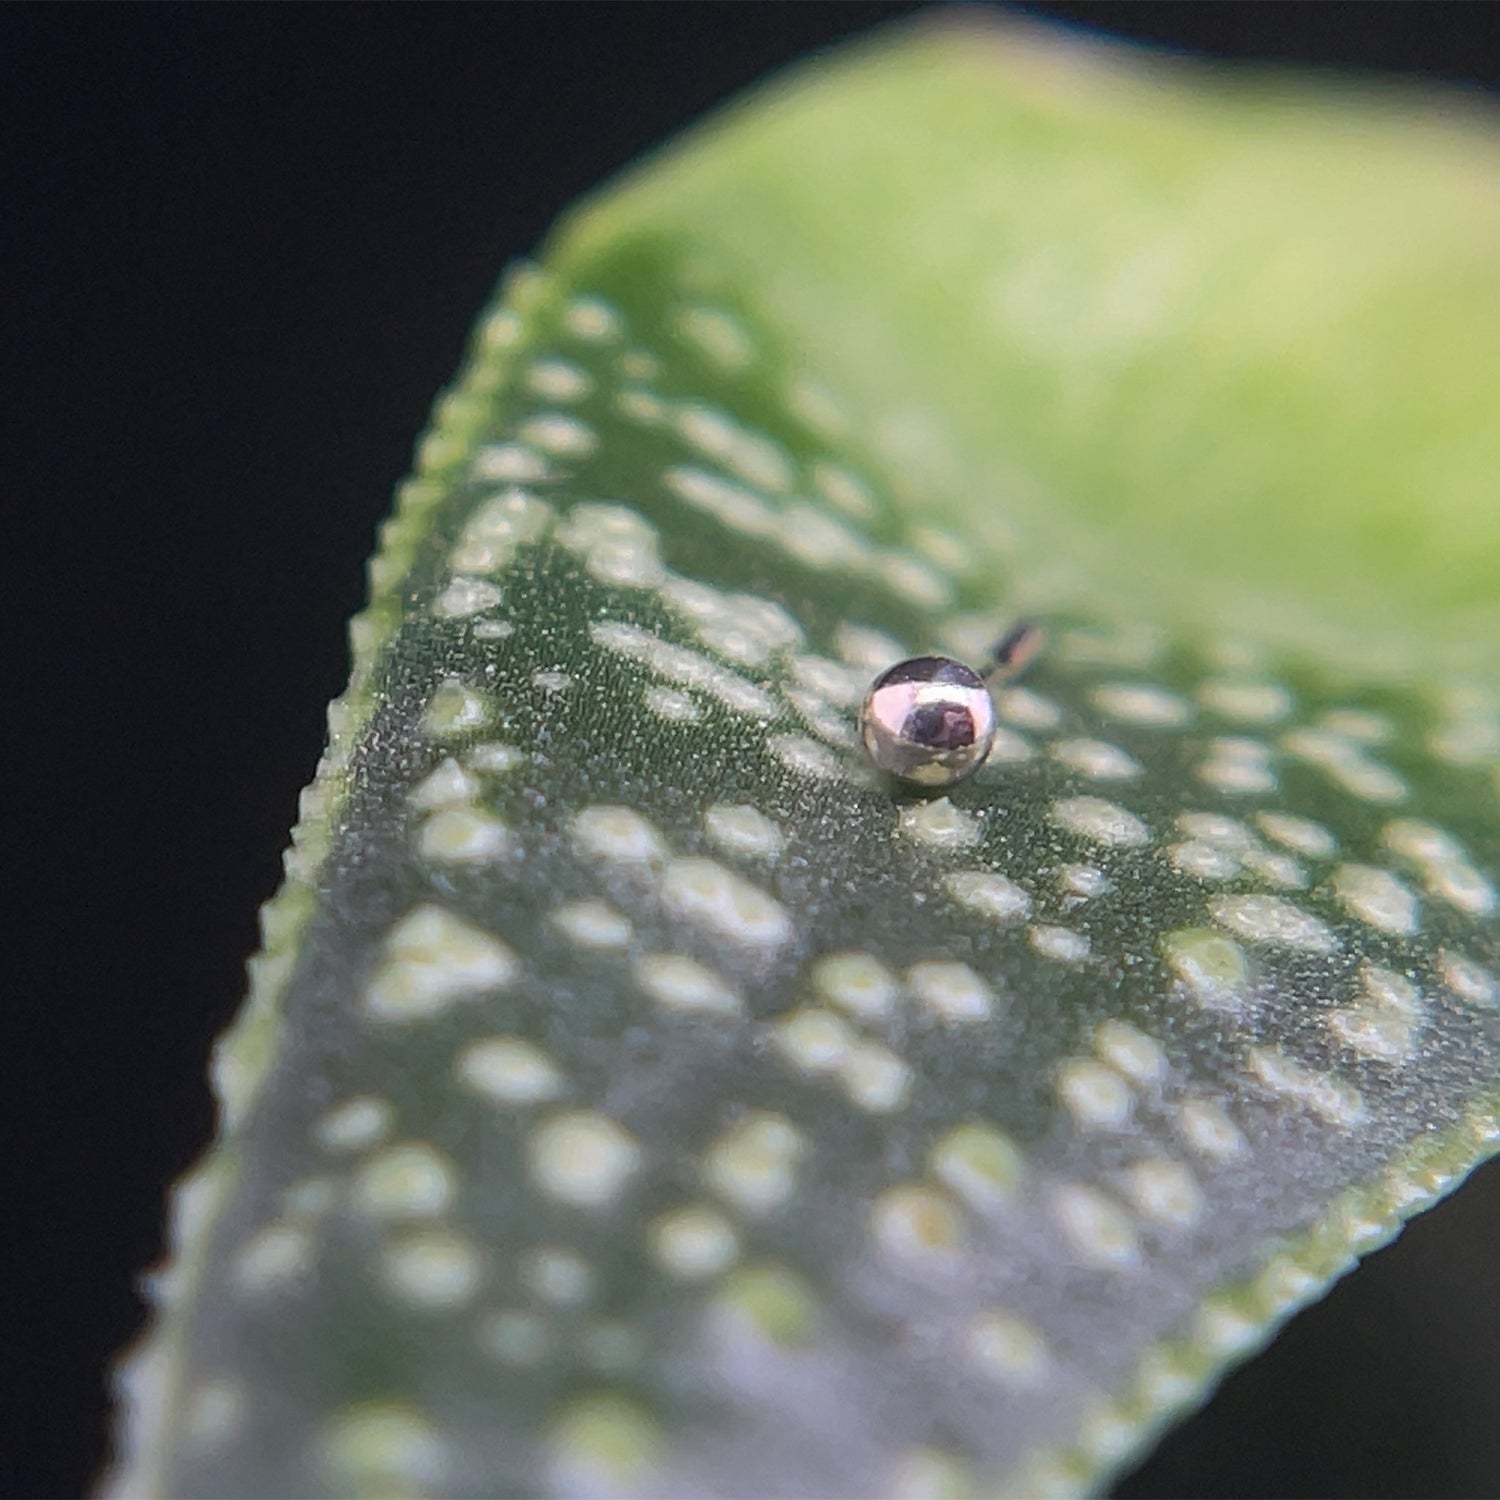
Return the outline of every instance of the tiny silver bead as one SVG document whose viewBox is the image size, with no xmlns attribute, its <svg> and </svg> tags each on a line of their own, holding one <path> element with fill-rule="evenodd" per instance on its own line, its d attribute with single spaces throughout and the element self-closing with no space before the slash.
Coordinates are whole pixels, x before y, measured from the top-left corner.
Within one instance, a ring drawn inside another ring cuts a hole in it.
<svg viewBox="0 0 1500 1500">
<path fill-rule="evenodd" d="M 922 656 L 900 662 L 875 678 L 859 713 L 861 735 L 871 759 L 879 769 L 916 786 L 933 789 L 953 784 L 980 768 L 990 751 L 995 727 L 994 703 L 984 679 L 970 667 L 945 656 Z"/>
</svg>

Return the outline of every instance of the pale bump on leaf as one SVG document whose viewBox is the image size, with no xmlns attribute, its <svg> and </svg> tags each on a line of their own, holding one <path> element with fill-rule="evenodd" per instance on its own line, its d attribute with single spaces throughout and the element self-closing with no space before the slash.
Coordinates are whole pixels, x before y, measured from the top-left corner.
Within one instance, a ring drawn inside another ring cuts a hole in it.
<svg viewBox="0 0 1500 1500">
<path fill-rule="evenodd" d="M 1048 236 L 1075 237 L 1068 216 L 1033 223 L 1023 264 L 988 268 L 1007 326 L 936 378 L 968 282 L 886 295 L 847 272 L 820 323 L 814 296 L 852 223 L 879 239 L 903 194 L 928 194 L 906 229 L 973 222 L 972 184 L 921 164 L 936 135 L 1034 180 L 1036 161 L 973 117 L 978 94 L 1047 125 L 1051 168 L 1101 192 L 1098 162 L 1194 144 L 1177 169 L 1196 185 L 1237 135 L 1237 103 L 1120 73 L 1096 121 L 1057 83 L 1074 64 L 941 40 L 854 61 L 599 205 L 567 231 L 548 267 L 517 270 L 481 322 L 461 381 L 443 397 L 370 571 L 370 605 L 351 628 L 355 665 L 264 925 L 246 1009 L 215 1055 L 222 1139 L 173 1195 L 172 1260 L 154 1279 L 155 1327 L 122 1368 L 116 1495 L 1072 1493 L 1098 1485 L 1230 1364 L 1500 1143 L 1500 946 L 1493 917 L 1500 866 L 1500 719 L 1491 678 L 1406 674 L 1387 650 L 1355 669 L 1270 611 L 1259 634 L 1211 591 L 1193 549 L 1159 612 L 1090 554 L 1048 565 L 1067 528 L 1029 536 L 1023 470 L 1084 528 L 1118 423 L 1076 460 L 1006 370 L 1037 355 L 1022 335 L 1065 288 L 1027 283 Z M 939 801 L 905 801 L 870 771 L 853 730 L 862 684 L 897 657 L 940 647 L 979 654 L 1024 597 L 1049 628 L 1049 650 L 999 702 L 1001 754 Z M 856 201 L 821 213 L 784 170 L 786 131 L 837 143 Z M 1204 477 L 1167 456 L 1160 471 L 1118 471 L 1140 537 L 1116 548 L 1122 570 L 1164 547 L 1145 492 Z M 775 157 L 787 186 L 755 233 L 705 211 Z M 1076 369 L 1096 369 L 1096 401 L 1135 399 L 1144 375 L 1074 326 Z M 1173 421 L 1239 454 L 1234 402 L 1193 404 L 1194 377 Z M 881 104 L 908 91 L 921 104 L 910 150 L 883 150 Z M 1319 605 L 1297 558 L 1273 577 L 1255 554 L 1244 585 Z M 1068 271 L 1117 320 L 1129 305 L 1085 258 Z M 1200 346 L 1201 293 L 1172 314 L 1174 358 Z M 1306 232 L 1313 263 L 1346 209 L 1342 199 Z M 845 339 L 854 297 L 869 340 Z"/>
</svg>

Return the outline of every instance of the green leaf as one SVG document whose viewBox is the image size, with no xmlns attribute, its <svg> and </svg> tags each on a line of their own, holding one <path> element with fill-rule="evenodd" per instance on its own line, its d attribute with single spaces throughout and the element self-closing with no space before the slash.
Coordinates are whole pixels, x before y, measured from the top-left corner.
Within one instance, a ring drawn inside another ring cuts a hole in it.
<svg viewBox="0 0 1500 1500">
<path fill-rule="evenodd" d="M 725 118 L 577 214 L 488 311 L 385 531 L 325 759 L 307 795 L 243 1014 L 215 1057 L 222 1136 L 174 1198 L 173 1260 L 155 1280 L 156 1325 L 125 1367 L 116 1494 L 1037 1494 L 1094 1488 L 1287 1316 L 1500 1143 L 1499 706 L 1496 689 L 1495 347 L 1500 227 L 1493 137 L 1413 104 L 1153 63 L 1032 35 L 931 27 L 832 60 Z M 913 800 L 873 775 L 853 733 L 856 705 L 880 667 L 934 646 L 975 660 L 1020 608 L 1045 622 L 1050 644 L 1023 683 L 998 694 L 1002 730 L 988 766 L 947 796 Z"/>
</svg>

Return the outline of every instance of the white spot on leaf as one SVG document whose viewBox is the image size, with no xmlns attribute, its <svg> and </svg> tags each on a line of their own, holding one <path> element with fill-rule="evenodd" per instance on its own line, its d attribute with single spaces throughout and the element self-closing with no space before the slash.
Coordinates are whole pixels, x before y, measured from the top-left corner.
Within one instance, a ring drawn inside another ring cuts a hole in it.
<svg viewBox="0 0 1500 1500">
<path fill-rule="evenodd" d="M 430 1019 L 458 1003 L 509 984 L 519 969 L 516 955 L 499 939 L 433 904 L 416 908 L 393 928 L 386 941 L 384 959 L 366 987 L 364 1005 L 368 1014 L 380 1021 L 405 1022 Z"/>
<path fill-rule="evenodd" d="M 1263 895 L 1217 896 L 1208 904 L 1215 921 L 1251 941 L 1325 954 L 1337 951 L 1340 945 L 1334 932 L 1317 917 L 1283 898 Z"/>
<path fill-rule="evenodd" d="M 914 965 L 906 972 L 906 985 L 918 1002 L 940 1020 L 958 1024 L 972 1024 L 989 1019 L 995 1010 L 996 998 L 990 986 L 968 965 L 954 961 L 926 961 Z"/>
<path fill-rule="evenodd" d="M 489 1102 L 506 1107 L 524 1106 L 548 1101 L 560 1096 L 565 1086 L 562 1075 L 548 1054 L 533 1043 L 515 1036 L 492 1036 L 470 1043 L 459 1056 L 456 1071 L 460 1084 Z"/>
<path fill-rule="evenodd" d="M 1099 798 L 1086 796 L 1059 800 L 1054 803 L 1051 810 L 1053 820 L 1069 831 L 1106 847 L 1138 847 L 1147 843 L 1150 837 L 1149 830 L 1139 818 L 1118 805 Z"/>
<path fill-rule="evenodd" d="M 533 1181 L 548 1196 L 579 1207 L 604 1207 L 616 1201 L 641 1165 L 641 1148 L 614 1120 L 594 1111 L 578 1111 L 555 1116 L 536 1127 L 526 1141 L 529 1167 Z"/>
</svg>

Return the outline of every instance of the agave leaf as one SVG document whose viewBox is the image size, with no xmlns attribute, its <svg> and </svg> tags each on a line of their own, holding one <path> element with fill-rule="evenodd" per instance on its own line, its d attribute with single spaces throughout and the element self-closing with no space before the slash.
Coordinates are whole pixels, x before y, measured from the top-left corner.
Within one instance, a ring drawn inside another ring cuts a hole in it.
<svg viewBox="0 0 1500 1500">
<path fill-rule="evenodd" d="M 1500 225 L 1493 139 L 1409 105 L 1202 74 L 974 28 L 920 32 L 816 66 L 583 208 L 487 312 L 383 536 L 326 757 L 307 796 L 244 1012 L 215 1058 L 222 1136 L 174 1198 L 173 1260 L 156 1279 L 156 1326 L 125 1368 L 116 1495 L 451 1494 L 852 1495 L 1075 1491 L 1095 1486 L 1284 1318 L 1496 1147 L 1500 1041 L 1494 877 L 1500 865 L 1500 728 L 1494 679 L 1500 429 L 1493 421 Z M 871 673 L 922 648 L 977 656 L 1019 607 L 1046 621 L 1051 643 L 1024 684 L 1000 694 L 1001 735 L 988 767 L 944 798 L 911 800 L 870 773 L 851 726 Z"/>
</svg>

